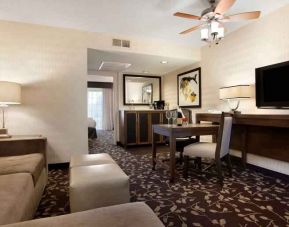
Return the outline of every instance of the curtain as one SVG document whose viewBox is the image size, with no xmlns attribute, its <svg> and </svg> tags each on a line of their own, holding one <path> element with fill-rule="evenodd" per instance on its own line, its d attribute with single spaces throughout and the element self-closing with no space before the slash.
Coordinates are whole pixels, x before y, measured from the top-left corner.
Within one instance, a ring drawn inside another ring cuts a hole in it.
<svg viewBox="0 0 289 227">
<path fill-rule="evenodd" d="M 96 129 L 107 130 L 112 130 L 114 129 L 113 116 L 113 94 L 112 89 L 108 88 L 88 88 L 88 116 L 89 118 L 93 118 L 96 122 Z"/>
<path fill-rule="evenodd" d="M 104 88 L 103 91 L 103 111 L 102 115 L 103 115 L 102 129 L 105 130 L 112 130 L 114 129 L 113 114 L 113 94 L 112 89 L 108 88 Z"/>
<path fill-rule="evenodd" d="M 96 129 L 102 129 L 103 117 L 103 93 L 102 89 L 96 88 L 89 88 L 87 98 L 88 96 L 88 117 L 91 118 L 96 121 Z"/>
</svg>

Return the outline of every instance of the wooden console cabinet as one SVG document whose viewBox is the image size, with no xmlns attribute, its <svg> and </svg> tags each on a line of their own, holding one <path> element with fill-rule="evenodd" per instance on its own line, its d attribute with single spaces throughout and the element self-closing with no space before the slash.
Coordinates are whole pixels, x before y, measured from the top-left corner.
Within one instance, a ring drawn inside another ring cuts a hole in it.
<svg viewBox="0 0 289 227">
<path fill-rule="evenodd" d="M 161 110 L 123 110 L 119 112 L 119 125 L 120 141 L 123 146 L 134 145 L 138 145 L 151 144 L 152 138 L 152 124 L 166 124 L 167 120 L 165 116 L 165 111 Z M 155 135 L 157 143 L 164 143 L 164 137 L 159 135 Z"/>
<path fill-rule="evenodd" d="M 264 115 L 242 114 L 235 114 L 233 118 L 233 124 L 231 142 L 230 147 L 233 149 L 237 149 L 242 151 L 243 157 L 243 162 L 246 163 L 246 154 L 249 153 L 273 159 L 289 162 L 289 115 Z M 196 122 L 207 121 L 217 123 L 220 121 L 220 114 L 200 113 L 196 115 Z"/>
</svg>

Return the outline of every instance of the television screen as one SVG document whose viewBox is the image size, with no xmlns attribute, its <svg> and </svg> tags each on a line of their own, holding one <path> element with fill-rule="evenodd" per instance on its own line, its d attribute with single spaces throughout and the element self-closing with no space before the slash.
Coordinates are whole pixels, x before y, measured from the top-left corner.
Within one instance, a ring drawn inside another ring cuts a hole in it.
<svg viewBox="0 0 289 227">
<path fill-rule="evenodd" d="M 256 103 L 257 107 L 271 107 L 276 108 L 289 107 L 289 62 L 286 62 L 259 68 L 256 69 Z"/>
</svg>

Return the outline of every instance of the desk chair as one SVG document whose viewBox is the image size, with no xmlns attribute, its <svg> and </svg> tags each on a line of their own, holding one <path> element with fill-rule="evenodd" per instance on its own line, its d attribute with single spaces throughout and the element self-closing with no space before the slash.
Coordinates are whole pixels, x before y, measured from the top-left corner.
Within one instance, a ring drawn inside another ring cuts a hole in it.
<svg viewBox="0 0 289 227">
<path fill-rule="evenodd" d="M 232 171 L 230 158 L 229 153 L 229 147 L 231 135 L 232 123 L 232 116 L 225 116 L 225 113 L 222 113 L 220 125 L 218 134 L 217 143 L 210 143 L 200 142 L 189 145 L 185 147 L 183 152 L 184 158 L 184 177 L 187 177 L 188 175 L 189 159 L 194 159 L 198 167 L 201 171 L 202 158 L 207 158 L 212 159 L 215 161 L 204 170 L 208 169 L 215 165 L 217 170 L 218 177 L 221 183 L 223 182 L 223 177 L 221 163 L 222 160 L 225 156 L 226 158 L 230 176 L 232 175 Z"/>
</svg>

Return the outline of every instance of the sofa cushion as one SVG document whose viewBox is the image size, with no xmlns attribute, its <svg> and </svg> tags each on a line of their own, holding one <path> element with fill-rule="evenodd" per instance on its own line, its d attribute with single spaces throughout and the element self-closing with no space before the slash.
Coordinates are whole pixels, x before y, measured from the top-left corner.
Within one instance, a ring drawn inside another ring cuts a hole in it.
<svg viewBox="0 0 289 227">
<path fill-rule="evenodd" d="M 1 175 L 0 178 L 0 225 L 3 224 L 13 223 L 30 219 L 32 218 L 33 210 L 32 206 L 30 205 L 32 200 L 34 191 L 34 187 L 31 173 L 15 173 L 17 174 Z"/>
<path fill-rule="evenodd" d="M 65 215 L 54 217 L 46 218 L 14 224 L 5 226 L 6 227 L 49 227 L 53 226 L 72 227 L 133 227 L 165 227 L 158 218 L 148 206 L 144 203 L 136 202 L 101 208 Z"/>
<path fill-rule="evenodd" d="M 32 154 L 31 154 L 16 156 L 0 157 L 0 175 L 12 174 L 17 173 L 30 173 L 33 177 L 34 185 L 37 181 L 40 175 L 42 170 L 45 166 L 45 161 L 43 155 L 39 153 L 34 153 Z"/>
</svg>

